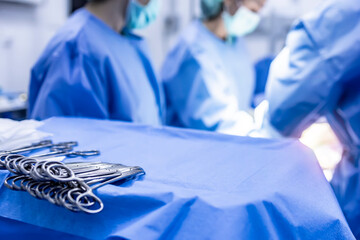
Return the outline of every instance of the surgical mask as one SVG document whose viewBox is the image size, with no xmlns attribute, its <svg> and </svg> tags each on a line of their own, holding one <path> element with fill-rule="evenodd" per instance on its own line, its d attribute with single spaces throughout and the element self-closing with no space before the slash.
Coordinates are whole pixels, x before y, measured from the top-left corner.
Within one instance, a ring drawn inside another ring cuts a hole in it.
<svg viewBox="0 0 360 240">
<path fill-rule="evenodd" d="M 159 4 L 158 0 L 150 0 L 150 2 L 146 5 L 145 6 L 141 4 L 136 0 L 130 0 L 128 10 L 127 17 L 127 21 L 126 28 L 130 30 L 137 29 L 141 29 L 146 27 L 155 20 L 158 14 L 159 8 Z"/>
<path fill-rule="evenodd" d="M 229 37 L 239 37 L 244 36 L 251 33 L 256 29 L 259 24 L 260 20 L 260 16 L 256 13 L 252 12 L 252 11 L 245 7 L 240 7 L 237 11 L 234 16 L 232 16 L 227 12 L 225 11 L 222 15 L 225 25 L 226 29 L 228 33 Z"/>
</svg>

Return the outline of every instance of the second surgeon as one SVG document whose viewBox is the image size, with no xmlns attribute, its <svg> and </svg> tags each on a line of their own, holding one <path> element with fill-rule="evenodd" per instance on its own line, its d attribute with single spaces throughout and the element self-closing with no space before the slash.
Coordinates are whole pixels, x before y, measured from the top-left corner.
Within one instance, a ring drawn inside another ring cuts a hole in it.
<svg viewBox="0 0 360 240">
<path fill-rule="evenodd" d="M 251 62 L 242 37 L 254 31 L 258 25 L 260 20 L 258 12 L 264 5 L 265 0 L 201 0 L 201 6 L 203 18 L 194 22 L 181 36 L 177 44 L 169 54 L 162 68 L 162 79 L 167 97 L 168 113 L 168 122 L 172 125 L 197 129 L 215 131 L 229 134 L 246 135 L 252 123 L 252 118 L 245 112 L 250 108 L 255 81 L 254 68 Z"/>
<path fill-rule="evenodd" d="M 158 12 L 158 0 L 92 0 L 83 8 L 74 13 L 49 43 L 43 54 L 32 69 L 29 93 L 29 117 L 41 120 L 54 116 L 73 116 L 120 120 L 144 124 L 157 125 L 162 125 L 162 92 L 156 78 L 148 56 L 146 43 L 143 39 L 131 33 L 132 30 L 146 27 L 155 19 Z"/>
</svg>

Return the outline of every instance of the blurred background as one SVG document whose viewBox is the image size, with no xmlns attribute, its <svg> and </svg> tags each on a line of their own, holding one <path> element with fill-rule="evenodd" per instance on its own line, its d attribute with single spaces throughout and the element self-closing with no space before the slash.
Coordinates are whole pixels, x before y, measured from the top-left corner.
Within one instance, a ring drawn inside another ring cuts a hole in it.
<svg viewBox="0 0 360 240">
<path fill-rule="evenodd" d="M 86 0 L 0 0 L 0 88 L 4 92 L 27 92 L 30 69 L 43 50 L 49 40 L 62 25 L 73 11 L 84 4 Z M 283 46 L 286 35 L 294 19 L 314 8 L 322 0 L 268 0 L 266 7 L 262 11 L 263 19 L 261 25 L 256 32 L 247 37 L 248 45 L 254 62 L 267 56 L 276 55 Z M 153 62 L 156 69 L 160 67 L 165 55 L 174 43 L 179 33 L 188 25 L 191 20 L 199 15 L 199 0 L 162 0 L 161 14 L 155 23 L 145 30 L 139 33 L 147 38 L 151 46 Z"/>
<path fill-rule="evenodd" d="M 26 108 L 27 92 L 30 76 L 30 70 L 50 39 L 72 13 L 74 11 L 85 4 L 87 0 L 0 0 L 0 117 L 7 117 L 15 119 L 23 119 L 26 115 Z M 268 0 L 266 5 L 261 14 L 263 18 L 260 27 L 253 33 L 245 38 L 254 64 L 263 59 L 275 56 L 283 48 L 288 31 L 295 19 L 315 8 L 323 0 Z M 167 52 L 174 44 L 180 32 L 195 18 L 199 17 L 200 13 L 199 0 L 162 0 L 161 14 L 155 23 L 145 30 L 137 33 L 147 38 L 150 45 L 152 58 L 155 69 L 159 70 Z M 341 148 L 328 125 L 324 123 L 315 125 L 303 134 L 302 142 L 314 150 L 326 174 L 330 179 L 332 170 L 340 159 L 341 153 Z"/>
</svg>

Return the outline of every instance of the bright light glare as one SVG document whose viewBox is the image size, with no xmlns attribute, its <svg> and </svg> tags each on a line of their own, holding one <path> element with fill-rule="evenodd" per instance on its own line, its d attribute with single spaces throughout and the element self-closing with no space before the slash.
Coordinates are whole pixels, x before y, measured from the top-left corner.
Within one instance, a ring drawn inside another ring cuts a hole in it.
<svg viewBox="0 0 360 240">
<path fill-rule="evenodd" d="M 341 159 L 342 151 L 342 147 L 339 141 L 334 133 L 328 123 L 318 123 L 314 124 L 304 132 L 300 140 L 303 144 L 307 146 L 313 150 L 319 162 L 319 163 L 323 170 L 326 177 L 329 181 L 332 179 L 333 173 L 336 166 Z"/>
</svg>

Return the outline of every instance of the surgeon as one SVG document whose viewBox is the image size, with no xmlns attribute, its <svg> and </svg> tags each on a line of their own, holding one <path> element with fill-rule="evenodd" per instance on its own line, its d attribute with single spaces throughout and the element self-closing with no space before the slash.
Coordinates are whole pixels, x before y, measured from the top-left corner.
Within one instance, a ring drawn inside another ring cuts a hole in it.
<svg viewBox="0 0 360 240">
<path fill-rule="evenodd" d="M 252 118 L 245 112 L 250 109 L 255 83 L 254 69 L 247 51 L 243 37 L 255 30 L 260 22 L 259 10 L 263 7 L 265 0 L 201 0 L 202 18 L 192 23 L 181 36 L 176 45 L 169 54 L 163 66 L 161 76 L 167 98 L 168 112 L 168 123 L 172 125 L 196 129 L 215 131 L 228 134 L 245 135 L 252 123 Z"/>
<path fill-rule="evenodd" d="M 360 5 L 358 0 L 327 0 L 318 8 L 296 22 L 288 36 L 286 46 L 271 65 L 269 83 L 266 94 L 269 104 L 269 109 L 263 126 L 263 130 L 273 136 L 282 137 L 299 137 L 303 131 L 321 117 L 326 116 L 329 123 L 343 145 L 344 150 L 343 157 L 336 169 L 332 182 L 332 186 L 344 213 L 356 238 L 360 240 Z"/>
<path fill-rule="evenodd" d="M 156 78 L 148 53 L 146 43 L 142 38 L 133 34 L 132 30 L 145 28 L 155 20 L 159 9 L 158 0 L 92 0 L 85 7 L 75 12 L 51 40 L 44 52 L 33 68 L 31 74 L 31 80 L 29 92 L 29 117 L 40 120 L 54 116 L 71 116 L 104 119 L 113 119 L 152 125 L 162 125 L 162 90 Z"/>
</svg>

